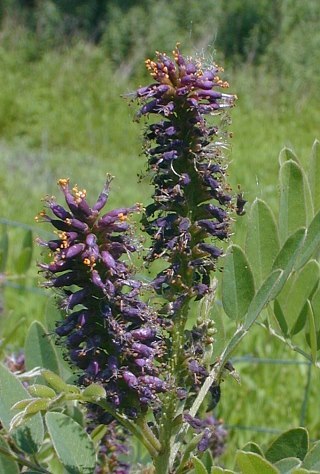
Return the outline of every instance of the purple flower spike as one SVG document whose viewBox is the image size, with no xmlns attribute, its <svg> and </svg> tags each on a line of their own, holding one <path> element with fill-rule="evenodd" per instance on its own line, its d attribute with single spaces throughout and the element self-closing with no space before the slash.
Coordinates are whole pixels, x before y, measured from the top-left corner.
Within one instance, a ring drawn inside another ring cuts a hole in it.
<svg viewBox="0 0 320 474">
<path fill-rule="evenodd" d="M 236 97 L 223 91 L 229 85 L 219 77 L 220 68 L 214 64 L 205 68 L 199 60 L 184 57 L 178 47 L 173 52 L 173 59 L 165 54 L 158 52 L 156 60 L 146 60 L 146 66 L 154 80 L 151 85 L 138 89 L 136 96 L 141 105 L 137 116 L 147 113 L 159 116 L 159 120 L 150 124 L 145 134 L 147 144 L 145 151 L 148 161 L 148 171 L 152 173 L 152 183 L 155 187 L 154 203 L 148 206 L 142 220 L 146 232 L 150 235 L 152 242 L 147 259 L 148 263 L 161 257 L 169 262 L 169 268 L 158 275 L 152 285 L 159 294 L 165 294 L 167 299 L 173 300 L 177 298 L 178 293 L 189 291 L 189 297 L 200 299 L 207 293 L 210 286 L 210 274 L 215 268 L 216 260 L 224 253 L 209 240 L 226 240 L 229 236 L 230 213 L 235 210 L 225 178 L 227 165 L 223 162 L 224 135 L 216 124 L 209 123 L 213 112 L 215 121 L 223 109 L 234 106 Z M 181 272 L 180 262 L 184 260 L 183 254 L 189 257 L 188 272 Z M 238 199 L 240 209 L 242 202 Z"/>
<path fill-rule="evenodd" d="M 166 385 L 158 376 L 158 365 L 162 358 L 161 337 L 161 320 L 140 297 L 142 287 L 141 282 L 135 280 L 131 267 L 124 258 L 128 253 L 136 250 L 136 246 L 131 242 L 132 236 L 129 221 L 130 214 L 140 211 L 141 205 L 110 210 L 101 217 L 100 213 L 109 196 L 110 176 L 95 205 L 91 209 L 86 200 L 86 192 L 75 186 L 70 189 L 68 180 L 58 180 L 64 194 L 69 210 L 65 210 L 50 197 L 49 208 L 57 219 L 53 219 L 44 212 L 40 214 L 42 220 L 52 223 L 59 231 L 57 240 L 40 243 L 49 249 L 54 260 L 49 264 L 40 264 L 41 271 L 45 273 L 46 281 L 43 285 L 60 289 L 62 295 L 60 307 L 66 318 L 57 323 L 56 334 L 66 349 L 66 356 L 80 371 L 79 384 L 86 385 L 95 382 L 101 383 L 106 391 L 108 401 L 119 411 L 126 413 L 129 408 L 133 408 L 138 417 L 139 407 L 145 411 L 146 405 L 159 403 L 156 394 L 165 390 Z M 149 376 L 153 386 L 147 396 L 147 382 L 139 378 Z"/>
</svg>

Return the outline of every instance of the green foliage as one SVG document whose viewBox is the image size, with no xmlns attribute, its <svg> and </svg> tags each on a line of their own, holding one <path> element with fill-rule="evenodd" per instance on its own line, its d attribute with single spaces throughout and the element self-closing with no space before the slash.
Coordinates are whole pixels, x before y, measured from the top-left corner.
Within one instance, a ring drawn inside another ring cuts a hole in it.
<svg viewBox="0 0 320 474">
<path fill-rule="evenodd" d="M 240 321 L 246 313 L 254 294 L 254 282 L 252 272 L 246 257 L 243 251 L 239 246 L 234 245 L 229 248 L 227 256 L 225 259 L 222 283 L 222 299 L 224 310 L 229 317 L 237 321 Z"/>
<path fill-rule="evenodd" d="M 302 428 L 296 428 L 288 431 L 282 434 L 270 445 L 265 453 L 266 459 L 272 463 L 275 463 L 283 459 L 291 457 L 295 457 L 301 460 L 305 458 L 309 447 L 309 443 L 308 434 L 306 430 Z"/>
<path fill-rule="evenodd" d="M 6 430 L 10 430 L 10 425 L 18 411 L 12 411 L 12 406 L 17 402 L 23 399 L 31 398 L 27 391 L 19 380 L 6 368 L 2 365 L 0 365 L 0 377 L 1 383 L 0 387 L 1 391 L 0 404 L 0 419 L 2 424 Z M 14 429 L 12 436 L 15 442 L 20 449 L 29 454 L 35 454 L 40 449 L 44 436 L 44 432 L 42 420 L 39 413 L 29 420 L 22 426 Z"/>
<path fill-rule="evenodd" d="M 282 433 L 264 450 L 255 443 L 248 443 L 242 450 L 238 450 L 235 457 L 235 467 L 232 471 L 213 465 L 205 466 L 198 458 L 193 458 L 194 469 L 191 474 L 209 474 L 228 473 L 235 474 L 239 473 L 244 474 L 292 474 L 305 473 L 314 474 L 319 473 L 320 461 L 320 455 L 319 442 L 315 443 L 309 447 L 309 436 L 307 430 L 303 428 L 295 428 Z"/>
<path fill-rule="evenodd" d="M 25 345 L 25 349 L 26 369 L 30 370 L 36 367 L 46 368 L 56 373 L 59 373 L 59 365 L 56 352 L 53 344 L 49 337 L 45 327 L 37 321 L 34 321 L 29 328 L 26 338 Z"/>
<path fill-rule="evenodd" d="M 59 458 L 63 464 L 67 472 L 71 474 L 89 474 L 93 471 L 96 461 L 96 456 L 93 443 L 89 436 L 80 425 L 71 418 L 61 413 L 53 413 L 47 413 L 45 418 L 47 427 L 55 450 Z"/>
<path fill-rule="evenodd" d="M 246 238 L 245 250 L 253 272 L 256 284 L 259 285 L 271 270 L 275 257 L 280 249 L 278 231 L 273 214 L 270 208 L 265 202 L 260 199 L 255 199 L 251 207 Z M 264 232 L 267 227 L 268 229 L 268 233 Z"/>
</svg>

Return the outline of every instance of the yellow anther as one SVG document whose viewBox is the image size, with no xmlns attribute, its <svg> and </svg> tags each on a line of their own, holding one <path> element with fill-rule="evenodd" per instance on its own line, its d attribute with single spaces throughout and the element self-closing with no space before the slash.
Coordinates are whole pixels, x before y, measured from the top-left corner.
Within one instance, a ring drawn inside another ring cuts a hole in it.
<svg viewBox="0 0 320 474">
<path fill-rule="evenodd" d="M 67 236 L 66 232 L 63 231 L 58 233 L 58 237 L 62 240 L 67 240 Z"/>
<path fill-rule="evenodd" d="M 67 186 L 69 182 L 69 178 L 62 178 L 58 180 L 58 184 L 63 187 Z"/>
<path fill-rule="evenodd" d="M 118 216 L 119 220 L 124 221 L 127 219 L 127 215 L 123 214 L 124 213 L 119 213 Z"/>
</svg>

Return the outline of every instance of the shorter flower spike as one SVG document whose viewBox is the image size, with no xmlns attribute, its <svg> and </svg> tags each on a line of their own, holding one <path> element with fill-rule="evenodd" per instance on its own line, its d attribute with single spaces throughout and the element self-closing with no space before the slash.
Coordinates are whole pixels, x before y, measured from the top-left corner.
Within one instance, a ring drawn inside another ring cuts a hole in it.
<svg viewBox="0 0 320 474">
<path fill-rule="evenodd" d="M 100 217 L 100 212 L 107 201 L 111 179 L 108 177 L 105 187 L 95 203 L 91 208 L 86 199 L 86 191 L 74 186 L 71 190 L 68 179 L 62 179 L 58 182 L 65 197 L 67 209 L 63 207 L 52 197 L 46 199 L 48 209 L 55 215 L 54 219 L 44 211 L 40 212 L 39 219 L 52 224 L 58 231 L 58 239 L 40 243 L 49 249 L 53 258 L 50 264 L 43 263 L 39 265 L 41 271 L 45 273 L 46 279 L 43 286 L 58 288 L 61 292 L 60 308 L 66 317 L 61 321 L 57 322 L 56 333 L 61 343 L 65 346 L 68 358 L 71 364 L 79 369 L 79 384 L 86 385 L 95 382 L 101 383 L 105 389 L 109 403 L 122 412 L 136 415 L 150 404 L 157 405 L 158 394 L 166 390 L 168 385 L 159 377 L 158 365 L 163 353 L 161 321 L 154 311 L 141 298 L 142 284 L 134 278 L 131 267 L 126 263 L 125 256 L 136 251 L 128 216 L 141 210 L 140 204 L 127 208 L 113 209 Z"/>
</svg>

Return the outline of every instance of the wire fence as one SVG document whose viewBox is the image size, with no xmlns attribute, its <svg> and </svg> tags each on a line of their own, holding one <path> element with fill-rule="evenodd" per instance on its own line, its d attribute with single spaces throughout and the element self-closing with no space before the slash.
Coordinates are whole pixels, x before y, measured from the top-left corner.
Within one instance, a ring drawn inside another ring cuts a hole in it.
<svg viewBox="0 0 320 474">
<path fill-rule="evenodd" d="M 299 419 L 300 426 L 305 426 L 308 406 L 310 397 L 311 387 L 312 362 L 308 360 L 279 359 L 253 357 L 249 356 L 244 356 L 240 357 L 235 357 L 231 359 L 232 364 L 239 364 L 244 363 L 289 366 L 307 366 L 307 371 L 305 383 L 302 398 Z M 261 426 L 249 426 L 237 424 L 236 425 L 226 424 L 226 428 L 255 432 L 259 433 L 278 434 L 282 433 L 283 429 L 269 428 Z"/>
</svg>

